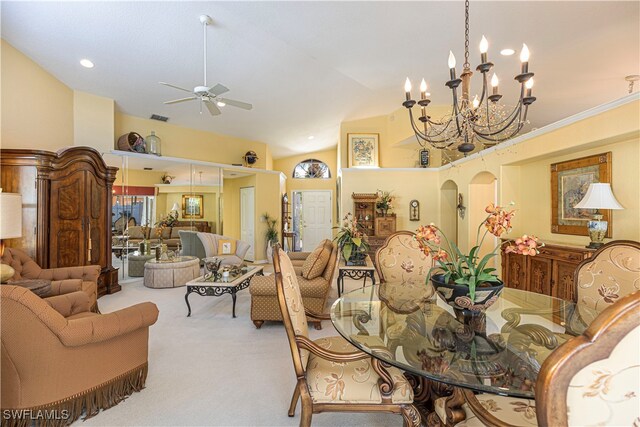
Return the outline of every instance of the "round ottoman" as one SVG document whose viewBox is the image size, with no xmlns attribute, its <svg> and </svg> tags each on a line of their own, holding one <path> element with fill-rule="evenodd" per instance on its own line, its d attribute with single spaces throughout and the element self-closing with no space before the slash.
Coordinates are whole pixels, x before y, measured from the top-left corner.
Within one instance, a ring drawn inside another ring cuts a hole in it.
<svg viewBox="0 0 640 427">
<path fill-rule="evenodd" d="M 154 259 L 148 260 L 144 265 L 144 286 L 151 288 L 167 288 L 183 286 L 189 281 L 194 279 L 200 276 L 200 265 L 199 258 L 190 256 L 182 256 L 170 261 L 158 261 Z"/>
<path fill-rule="evenodd" d="M 134 254 L 130 254 L 127 258 L 128 262 L 128 277 L 144 277 L 144 266 L 146 262 L 152 259 L 155 259 L 155 255 Z"/>
</svg>

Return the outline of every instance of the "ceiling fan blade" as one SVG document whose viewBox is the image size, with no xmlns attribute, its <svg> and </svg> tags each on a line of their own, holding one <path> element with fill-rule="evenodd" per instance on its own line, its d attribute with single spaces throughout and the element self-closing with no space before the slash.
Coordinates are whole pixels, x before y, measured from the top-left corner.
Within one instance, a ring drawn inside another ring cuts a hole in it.
<svg viewBox="0 0 640 427">
<path fill-rule="evenodd" d="M 235 100 L 223 98 L 218 98 L 218 100 L 225 103 L 225 104 L 233 106 L 247 110 L 251 110 L 253 108 L 252 104 L 247 103 Z"/>
<path fill-rule="evenodd" d="M 159 82 L 160 84 L 174 88 L 180 90 L 187 92 L 192 92 L 192 90 L 187 89 L 180 87 L 164 82 Z"/>
<path fill-rule="evenodd" d="M 173 104 L 188 101 L 195 100 L 199 98 L 195 96 L 193 96 L 191 97 L 184 98 L 168 101 L 164 102 L 164 104 Z"/>
<path fill-rule="evenodd" d="M 213 87 L 209 91 L 210 94 L 215 97 L 220 95 L 229 91 L 229 89 L 223 85 L 221 84 L 217 84 Z"/>
<path fill-rule="evenodd" d="M 209 111 L 211 115 L 216 116 L 221 114 L 221 110 L 212 102 L 209 100 L 204 100 L 204 103 Z"/>
</svg>

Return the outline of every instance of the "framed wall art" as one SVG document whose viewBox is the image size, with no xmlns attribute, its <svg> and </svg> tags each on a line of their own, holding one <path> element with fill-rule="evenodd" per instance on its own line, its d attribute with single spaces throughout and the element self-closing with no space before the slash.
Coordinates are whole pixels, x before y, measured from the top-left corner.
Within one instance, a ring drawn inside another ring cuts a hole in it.
<svg viewBox="0 0 640 427">
<path fill-rule="evenodd" d="M 182 217 L 186 219 L 199 219 L 204 218 L 203 205 L 203 195 L 182 195 Z"/>
<path fill-rule="evenodd" d="M 591 183 L 611 183 L 611 152 L 607 152 L 573 160 L 551 164 L 551 200 L 552 209 L 551 232 L 553 233 L 588 236 L 587 223 L 593 217 L 594 209 L 579 209 L 573 208 L 585 195 Z M 604 219 L 609 225 L 606 237 L 611 237 L 612 221 L 610 210 L 601 210 Z"/>
<path fill-rule="evenodd" d="M 348 144 L 348 155 L 349 167 L 379 167 L 378 156 L 379 134 L 375 133 L 367 134 L 347 134 Z"/>
</svg>

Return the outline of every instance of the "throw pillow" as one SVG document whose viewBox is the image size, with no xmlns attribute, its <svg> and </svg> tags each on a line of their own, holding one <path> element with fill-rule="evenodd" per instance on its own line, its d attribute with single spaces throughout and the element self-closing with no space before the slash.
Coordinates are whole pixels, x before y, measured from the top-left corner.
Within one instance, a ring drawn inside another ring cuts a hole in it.
<svg viewBox="0 0 640 427">
<path fill-rule="evenodd" d="M 305 261 L 302 267 L 302 277 L 309 280 L 316 278 L 322 275 L 328 263 L 330 257 L 331 251 L 327 249 L 327 246 L 323 240 L 319 246 L 315 248 Z"/>
<path fill-rule="evenodd" d="M 236 241 L 234 240 L 226 239 L 222 239 L 218 241 L 218 255 L 231 255 L 235 254 L 236 250 Z"/>
</svg>

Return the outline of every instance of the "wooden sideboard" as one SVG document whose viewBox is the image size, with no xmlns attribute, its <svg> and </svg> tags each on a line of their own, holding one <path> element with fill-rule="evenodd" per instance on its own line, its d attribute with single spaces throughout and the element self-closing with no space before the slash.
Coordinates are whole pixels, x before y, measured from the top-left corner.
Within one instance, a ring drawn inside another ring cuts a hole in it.
<svg viewBox="0 0 640 427">
<path fill-rule="evenodd" d="M 112 185 L 118 169 L 106 165 L 98 151 L 88 147 L 71 147 L 55 152 L 21 149 L 4 149 L 0 150 L 1 186 L 5 192 L 21 193 L 23 202 L 23 238 L 7 240 L 7 246 L 22 249 L 43 268 L 69 267 L 83 265 L 101 265 L 101 273 L 98 280 L 98 296 L 119 291 L 117 269 L 112 267 L 111 236 Z"/>
<path fill-rule="evenodd" d="M 566 300 L 574 300 L 574 272 L 578 264 L 583 260 L 590 257 L 595 250 L 583 247 L 559 244 L 548 244 L 540 249 L 540 254 L 534 257 L 502 252 L 502 279 L 507 287 L 530 291 L 555 297 Z"/>
</svg>

